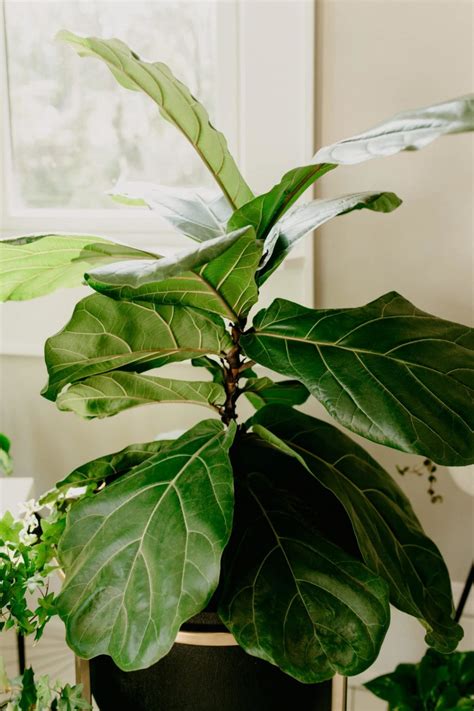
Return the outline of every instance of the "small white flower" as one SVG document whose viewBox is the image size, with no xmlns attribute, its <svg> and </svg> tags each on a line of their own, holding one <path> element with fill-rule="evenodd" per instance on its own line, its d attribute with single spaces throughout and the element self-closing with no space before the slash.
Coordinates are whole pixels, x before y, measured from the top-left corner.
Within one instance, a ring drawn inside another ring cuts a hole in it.
<svg viewBox="0 0 474 711">
<path fill-rule="evenodd" d="M 20 542 L 26 545 L 32 545 L 38 541 L 37 536 L 34 534 L 29 533 L 26 529 L 23 529 L 23 530 L 19 532 L 19 538 Z"/>
<path fill-rule="evenodd" d="M 24 515 L 26 517 L 31 517 L 34 513 L 38 511 L 42 508 L 39 504 L 34 498 L 29 500 L 18 504 L 18 508 L 20 515 Z"/>
</svg>

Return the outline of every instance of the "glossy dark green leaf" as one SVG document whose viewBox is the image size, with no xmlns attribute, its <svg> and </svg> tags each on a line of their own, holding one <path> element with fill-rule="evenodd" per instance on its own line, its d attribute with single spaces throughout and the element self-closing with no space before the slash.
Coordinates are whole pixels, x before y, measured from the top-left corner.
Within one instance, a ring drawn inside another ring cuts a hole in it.
<svg viewBox="0 0 474 711">
<path fill-rule="evenodd" d="M 84 282 L 83 274 L 92 267 L 126 260 L 141 259 L 155 259 L 159 256 L 95 236 L 46 234 L 35 235 L 0 241 L 0 301 L 32 299 L 52 292 L 59 288 L 79 286 Z"/>
<path fill-rule="evenodd" d="M 295 168 L 284 175 L 279 183 L 266 193 L 260 195 L 249 201 L 234 213 L 228 223 L 227 230 L 230 231 L 250 225 L 255 228 L 257 238 L 264 239 L 272 227 L 305 191 L 319 178 L 336 166 L 328 164 L 312 165 Z"/>
<path fill-rule="evenodd" d="M 168 188 L 164 186 L 141 182 L 118 183 L 109 194 L 115 201 L 129 206 L 134 205 L 157 210 L 177 231 L 194 240 L 201 242 L 216 238 L 225 234 L 227 222 L 232 214 L 232 210 L 226 197 L 221 194 L 211 196 L 188 189 Z"/>
<path fill-rule="evenodd" d="M 405 451 L 423 455 L 440 464 L 459 466 L 474 463 L 474 415 L 473 400 L 474 378 L 474 331 L 468 327 L 444 320 L 423 312 L 394 291 L 362 307 L 345 309 L 314 310 L 278 298 L 268 309 L 260 311 L 254 320 L 254 328 L 240 339 L 245 355 L 282 374 L 298 378 L 317 397 L 336 420 L 346 427 L 370 440 Z"/>
<path fill-rule="evenodd" d="M 280 220 L 272 229 L 265 242 L 264 249 L 265 257 L 256 277 L 259 284 L 263 283 L 275 270 L 299 241 L 314 230 L 333 218 L 356 210 L 367 209 L 378 212 L 387 213 L 397 208 L 402 202 L 395 193 L 377 191 L 358 193 L 335 198 L 315 200 L 296 208 Z"/>
<path fill-rule="evenodd" d="M 47 340 L 45 348 L 45 357 L 50 380 L 42 392 L 45 397 L 54 400 L 65 385 L 75 383 L 88 377 L 119 369 L 126 369 L 138 372 L 208 353 L 220 355 L 232 348 L 232 340 L 227 332 L 223 321 L 219 317 L 185 306 L 156 305 L 140 302 L 116 301 L 105 296 L 95 294 L 80 301 L 76 307 L 71 319 L 61 331 Z"/>
<path fill-rule="evenodd" d="M 390 587 L 391 602 L 400 609 L 420 620 L 427 630 L 426 642 L 442 652 L 452 652 L 462 635 L 462 628 L 455 622 L 449 575 L 439 550 L 425 534 L 407 499 L 393 480 L 366 451 L 333 426 L 285 406 L 274 405 L 258 411 L 253 418 L 253 422 L 264 427 L 283 441 L 285 453 L 289 447 L 307 468 L 308 473 L 337 497 L 350 517 L 363 559 L 372 570 L 387 581 Z"/>
<path fill-rule="evenodd" d="M 206 406 L 216 410 L 225 402 L 225 391 L 221 384 L 210 382 L 191 382 L 169 379 L 118 370 L 84 379 L 71 387 L 57 397 L 57 405 L 60 410 L 71 411 L 85 418 L 101 418 L 114 415 L 126 409 L 146 404 L 167 403 L 185 403 Z"/>
<path fill-rule="evenodd" d="M 102 456 L 86 463 L 73 470 L 69 475 L 56 484 L 56 490 L 64 491 L 72 487 L 90 487 L 95 488 L 104 482 L 108 483 L 129 472 L 135 467 L 144 463 L 159 452 L 163 451 L 174 440 L 156 440 L 151 442 L 132 444 L 117 452 Z M 47 495 L 41 499 L 41 503 L 48 503 Z"/>
<path fill-rule="evenodd" d="M 298 405 L 302 404 L 306 401 L 310 394 L 308 390 L 303 384 L 296 380 L 281 381 L 276 382 L 267 377 L 249 378 L 244 387 L 244 391 L 247 398 L 256 409 L 268 404 L 280 403 L 290 405 Z"/>
<path fill-rule="evenodd" d="M 205 607 L 218 583 L 221 555 L 230 535 L 233 509 L 233 480 L 228 452 L 236 427 L 225 430 L 217 420 L 208 420 L 197 425 L 165 449 L 91 498 L 84 499 L 72 507 L 59 550 L 60 561 L 66 573 L 66 581 L 58 601 L 59 612 L 66 625 L 68 643 L 79 657 L 89 658 L 102 654 L 109 654 L 121 669 L 128 671 L 149 666 L 165 655 L 171 647 L 181 624 Z"/>
<path fill-rule="evenodd" d="M 389 623 L 388 586 L 360 562 L 330 541 L 318 529 L 318 495 L 311 501 L 299 499 L 295 466 L 291 459 L 275 450 L 259 444 L 236 443 L 234 455 L 237 487 L 234 531 L 225 558 L 223 579 L 224 587 L 220 597 L 219 614 L 239 643 L 247 652 L 277 665 L 285 672 L 306 683 L 316 683 L 332 677 L 335 673 L 356 674 L 368 667 L 376 657 Z"/>
<path fill-rule="evenodd" d="M 364 684 L 364 686 L 376 696 L 388 702 L 390 711 L 425 711 L 424 705 L 418 693 L 416 670 L 416 665 L 412 664 L 400 664 L 393 673 L 382 675 Z"/>
<path fill-rule="evenodd" d="M 328 162 L 339 164 L 355 164 L 378 157 L 390 156 L 403 150 L 420 149 L 442 135 L 474 130 L 474 95 L 471 94 L 438 104 L 400 113 L 364 132 L 320 149 L 313 158 L 315 163 Z"/>
<path fill-rule="evenodd" d="M 173 74 L 165 64 L 158 62 L 151 63 L 142 60 L 120 40 L 78 36 L 68 31 L 61 31 L 57 37 L 71 44 L 81 56 L 91 56 L 99 59 L 106 64 L 118 82 L 125 88 L 130 90 L 141 91 L 151 98 L 158 106 L 162 117 L 177 127 L 191 143 L 235 209 L 253 198 L 253 194 L 240 173 L 229 151 L 225 137 L 212 126 L 205 108 Z"/>
<path fill-rule="evenodd" d="M 23 673 L 21 677 L 21 692 L 20 697 L 18 700 L 18 708 L 22 711 L 35 711 L 37 700 L 37 694 L 33 669 L 29 666 Z"/>
<path fill-rule="evenodd" d="M 158 261 L 124 262 L 109 269 L 105 268 L 96 270 L 85 276 L 88 285 L 99 292 L 116 299 L 137 300 L 161 304 L 173 304 L 188 305 L 218 314 L 233 321 L 246 315 L 259 296 L 255 276 L 262 252 L 262 243 L 256 241 L 253 228 L 244 228 L 230 234 L 205 242 L 192 250 Z"/>
</svg>

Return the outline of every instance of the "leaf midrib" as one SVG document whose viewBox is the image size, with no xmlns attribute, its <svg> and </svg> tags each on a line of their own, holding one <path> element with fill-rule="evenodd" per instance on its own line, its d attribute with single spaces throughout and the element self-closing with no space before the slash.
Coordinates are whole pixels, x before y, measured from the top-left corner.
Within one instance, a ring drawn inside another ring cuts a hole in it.
<svg viewBox="0 0 474 711">
<path fill-rule="evenodd" d="M 150 522 L 157 509 L 171 488 L 174 488 L 176 483 L 189 466 L 196 460 L 207 447 L 213 444 L 219 438 L 227 434 L 225 430 L 221 430 L 214 435 L 209 439 L 187 459 L 184 465 L 172 479 L 165 481 L 154 482 L 145 487 L 141 487 L 139 491 L 129 497 L 122 503 L 104 517 L 101 524 L 88 541 L 86 545 L 82 547 L 81 558 L 85 557 L 84 551 L 89 550 L 95 540 L 111 516 L 115 515 L 120 509 L 129 504 L 132 500 L 141 495 L 148 490 L 157 487 L 166 486 L 154 507 L 149 517 L 143 533 L 139 538 L 128 542 L 119 552 L 130 545 L 139 541 L 143 541 Z M 114 553 L 102 566 L 101 565 L 87 583 L 86 590 L 90 588 L 91 583 L 103 569 L 116 556 L 117 552 Z M 75 611 L 83 598 L 82 594 L 76 603 L 69 612 L 66 619 L 69 619 Z M 178 457 L 186 456 L 184 452 L 166 457 L 165 461 Z M 77 522 L 82 523 L 85 517 L 81 517 L 72 524 L 71 529 Z M 149 462 L 142 470 L 142 472 L 154 464 Z M 79 562 L 79 557 L 75 560 L 76 566 Z M 101 514 L 91 514 L 93 517 Z M 137 551 L 141 550 L 141 545 Z M 133 568 L 134 562 L 130 567 Z M 76 575 L 73 571 L 72 576 Z"/>
</svg>

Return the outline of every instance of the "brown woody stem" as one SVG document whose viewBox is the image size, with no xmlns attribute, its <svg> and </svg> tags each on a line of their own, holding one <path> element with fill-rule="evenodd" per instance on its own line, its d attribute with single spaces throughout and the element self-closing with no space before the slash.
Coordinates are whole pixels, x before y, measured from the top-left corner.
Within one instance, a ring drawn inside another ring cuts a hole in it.
<svg viewBox="0 0 474 711">
<path fill-rule="evenodd" d="M 232 348 L 225 358 L 227 364 L 225 367 L 225 377 L 224 386 L 226 394 L 226 400 L 222 409 L 222 421 L 228 425 L 232 420 L 236 420 L 237 416 L 236 411 L 236 401 L 239 394 L 238 383 L 241 372 L 242 361 L 241 358 L 241 351 L 239 343 L 243 325 L 233 324 L 231 331 L 232 339 L 234 344 Z"/>
</svg>

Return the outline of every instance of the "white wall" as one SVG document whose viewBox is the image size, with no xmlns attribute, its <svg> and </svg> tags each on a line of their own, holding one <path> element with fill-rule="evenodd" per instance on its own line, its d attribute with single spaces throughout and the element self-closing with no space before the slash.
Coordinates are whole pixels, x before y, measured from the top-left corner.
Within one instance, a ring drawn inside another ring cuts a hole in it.
<svg viewBox="0 0 474 711">
<path fill-rule="evenodd" d="M 315 296 L 318 307 L 359 306 L 394 288 L 423 309 L 452 320 L 472 324 L 473 192 L 473 142 L 471 136 L 448 136 L 417 153 L 407 153 L 354 166 L 341 167 L 324 177 L 317 191 L 320 198 L 375 188 L 395 191 L 405 202 L 397 211 L 387 216 L 361 211 L 333 220 L 318 231 L 315 243 Z M 398 112 L 472 92 L 472 3 L 461 0 L 319 0 L 317 15 L 317 145 L 323 145 L 357 133 Z M 369 445 L 370 452 L 386 466 L 409 496 L 425 528 L 444 554 L 453 580 L 463 581 L 472 559 L 474 535 L 472 500 L 456 488 L 446 470 L 440 467 L 438 488 L 445 502 L 432 506 L 426 493 L 427 484 L 415 475 L 403 479 L 395 473 L 395 464 L 415 463 L 421 460 L 375 445 Z M 365 675 L 366 679 L 394 668 L 397 661 L 415 661 L 424 647 L 422 630 L 399 615 L 378 663 Z M 352 698 L 351 711 L 386 708 L 360 690 Z M 473 648 L 472 626 L 464 645 Z"/>
</svg>

